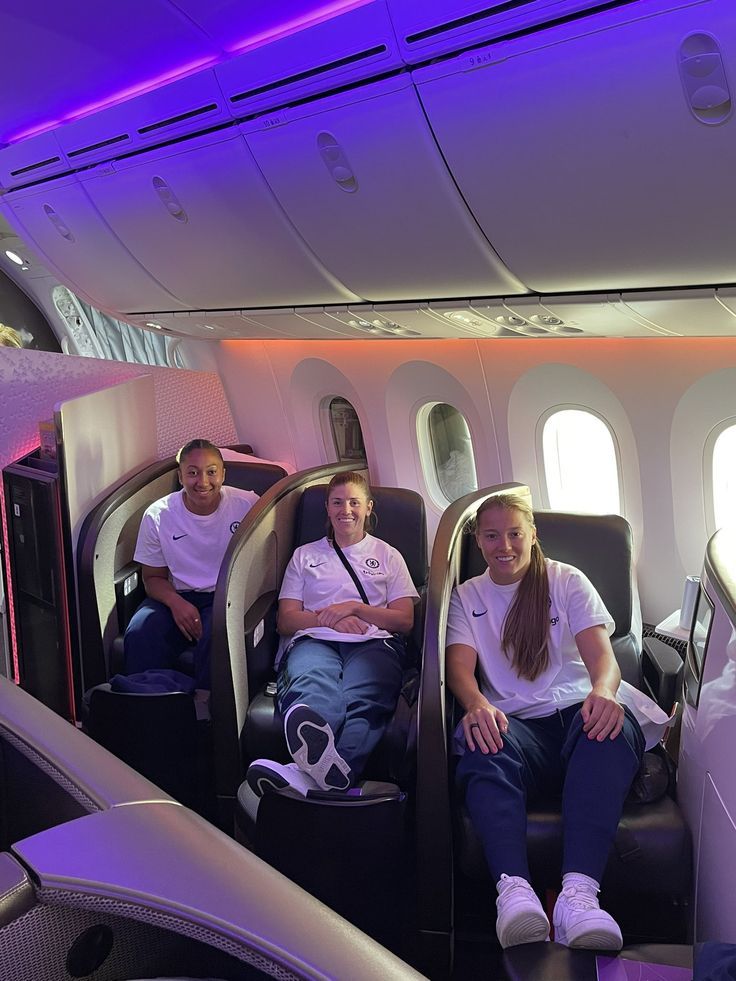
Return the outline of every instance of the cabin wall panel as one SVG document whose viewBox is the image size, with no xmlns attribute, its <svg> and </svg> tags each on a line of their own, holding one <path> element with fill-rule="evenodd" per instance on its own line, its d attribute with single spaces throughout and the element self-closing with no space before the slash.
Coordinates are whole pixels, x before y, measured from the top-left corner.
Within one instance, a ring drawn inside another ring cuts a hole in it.
<svg viewBox="0 0 736 981">
<path fill-rule="evenodd" d="M 252 437 L 260 451 L 293 461 L 300 468 L 326 460 L 318 409 L 323 397 L 341 395 L 351 401 L 360 415 L 373 481 L 415 487 L 426 497 L 431 539 L 439 513 L 424 485 L 416 442 L 416 413 L 422 403 L 444 401 L 455 406 L 469 420 L 480 486 L 515 480 L 531 485 L 536 503 L 541 501 L 535 434 L 541 414 L 556 404 L 576 404 L 597 410 L 613 428 L 622 454 L 626 515 L 633 526 L 644 621 L 657 623 L 679 606 L 685 575 L 700 572 L 706 540 L 701 487 L 703 446 L 713 425 L 734 413 L 732 393 L 736 382 L 736 340 L 703 338 L 577 339 L 572 342 L 502 338 L 486 340 L 309 342 L 225 342 L 218 360 L 239 431 Z M 696 414 L 703 422 L 693 427 Z"/>
<path fill-rule="evenodd" d="M 268 344 L 258 341 L 224 341 L 216 346 L 216 355 L 221 379 L 238 432 L 245 433 L 256 454 L 287 461 L 298 469 L 324 462 L 321 455 L 315 455 L 314 436 L 310 436 L 308 444 L 303 453 L 297 453 L 298 445 L 290 416 L 274 370 L 274 363 L 278 363 L 285 351 L 279 354 L 280 349 L 292 346 L 290 342 L 279 341 L 275 344 Z M 306 457 L 309 463 L 301 462 Z"/>
<path fill-rule="evenodd" d="M 682 394 L 674 409 L 669 450 L 673 484 L 676 488 L 674 499 L 674 514 L 677 545 L 681 560 L 688 574 L 700 575 L 703 559 L 703 544 L 716 529 L 711 526 L 705 498 L 711 491 L 710 483 L 706 479 L 706 468 L 710 471 L 712 461 L 704 454 L 704 443 L 714 428 L 727 419 L 736 417 L 736 366 L 710 372 L 693 383 Z"/>
<path fill-rule="evenodd" d="M 479 487 L 503 482 L 504 468 L 499 453 L 494 413 L 489 402 L 486 382 L 474 341 L 443 344 L 441 365 L 431 358 L 406 360 L 392 373 L 386 392 L 386 413 L 394 447 L 397 485 L 419 489 L 425 499 L 429 540 L 433 540 L 444 506 L 433 499 L 424 476 L 417 441 L 417 414 L 429 403 L 446 403 L 461 412 L 469 425 Z M 420 345 L 418 353 L 423 354 L 425 345 Z"/>
</svg>

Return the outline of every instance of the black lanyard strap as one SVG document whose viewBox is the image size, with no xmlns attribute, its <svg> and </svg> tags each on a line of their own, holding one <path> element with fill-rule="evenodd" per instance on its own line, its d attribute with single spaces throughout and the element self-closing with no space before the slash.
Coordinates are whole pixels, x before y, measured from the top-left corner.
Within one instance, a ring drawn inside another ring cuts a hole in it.
<svg viewBox="0 0 736 981">
<path fill-rule="evenodd" d="M 334 537 L 332 541 L 333 546 L 338 556 L 354 583 L 362 600 L 366 605 L 370 606 L 365 590 L 354 569 L 346 557 Z"/>
</svg>

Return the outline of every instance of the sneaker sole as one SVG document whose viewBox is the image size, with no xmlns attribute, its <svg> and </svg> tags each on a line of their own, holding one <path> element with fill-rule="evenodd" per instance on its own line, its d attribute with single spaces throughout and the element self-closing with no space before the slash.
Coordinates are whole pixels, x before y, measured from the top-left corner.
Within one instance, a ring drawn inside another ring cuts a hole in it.
<svg viewBox="0 0 736 981">
<path fill-rule="evenodd" d="M 529 913 L 514 919 L 499 931 L 497 926 L 497 933 L 500 945 L 504 948 L 530 943 L 546 941 L 549 935 L 549 923 L 543 913 L 531 911 Z"/>
<path fill-rule="evenodd" d="M 299 706 L 287 714 L 285 733 L 289 753 L 300 769 L 309 774 L 323 790 L 347 790 L 350 785 L 346 764 L 335 748 L 333 734 L 328 724 L 315 712 L 304 706 Z"/>
<path fill-rule="evenodd" d="M 290 786 L 289 782 L 282 776 L 266 767 L 262 767 L 257 765 L 251 765 L 248 770 L 246 778 L 248 787 L 256 797 L 261 798 L 266 792 L 276 792 Z"/>
<path fill-rule="evenodd" d="M 582 933 L 573 940 L 569 940 L 555 938 L 557 942 L 574 949 L 582 948 L 587 949 L 620 950 L 623 945 L 621 936 L 613 933 L 604 929 L 599 929 Z"/>
</svg>

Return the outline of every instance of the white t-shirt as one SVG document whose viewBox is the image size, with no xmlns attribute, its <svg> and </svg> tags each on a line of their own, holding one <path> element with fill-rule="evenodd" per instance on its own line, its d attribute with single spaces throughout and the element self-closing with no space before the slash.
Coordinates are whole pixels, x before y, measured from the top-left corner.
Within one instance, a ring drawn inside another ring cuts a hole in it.
<svg viewBox="0 0 736 981">
<path fill-rule="evenodd" d="M 259 497 L 255 492 L 224 485 L 221 489 L 221 499 L 216 511 L 209 515 L 198 515 L 189 511 L 184 504 L 183 491 L 177 491 L 151 504 L 145 512 L 141 522 L 134 556 L 135 560 L 145 565 L 168 568 L 172 584 L 177 591 L 193 590 L 203 592 L 214 591 L 221 563 L 231 538 L 242 520 Z"/>
<path fill-rule="evenodd" d="M 278 599 L 292 599 L 301 601 L 304 609 L 314 611 L 336 603 L 359 600 L 357 588 L 327 537 L 297 547 L 286 569 Z M 409 597 L 415 601 L 419 598 L 402 555 L 394 548 L 382 540 L 366 534 L 362 541 L 341 549 L 361 581 L 370 605 L 383 607 L 400 598 Z M 364 634 L 344 633 L 328 627 L 318 626 L 299 631 L 291 637 L 282 638 L 277 661 L 288 644 L 299 636 L 308 635 L 318 639 L 352 643 L 377 638 L 389 638 L 391 633 L 372 624 L 367 624 L 368 630 Z"/>
<path fill-rule="evenodd" d="M 550 627 L 548 637 L 549 662 L 545 671 L 532 681 L 519 677 L 501 647 L 503 624 L 519 584 L 501 585 L 494 583 L 487 571 L 459 585 L 453 592 L 449 608 L 446 646 L 461 643 L 477 651 L 481 691 L 490 702 L 505 713 L 524 718 L 542 717 L 584 700 L 591 689 L 590 677 L 577 648 L 575 636 L 588 627 L 602 625 L 611 636 L 615 624 L 597 592 L 585 575 L 570 565 L 546 559 L 550 593 Z M 642 692 L 622 681 L 617 694 L 618 700 L 630 709 L 641 726 L 648 748 L 657 743 L 668 720 L 664 712 Z"/>
</svg>

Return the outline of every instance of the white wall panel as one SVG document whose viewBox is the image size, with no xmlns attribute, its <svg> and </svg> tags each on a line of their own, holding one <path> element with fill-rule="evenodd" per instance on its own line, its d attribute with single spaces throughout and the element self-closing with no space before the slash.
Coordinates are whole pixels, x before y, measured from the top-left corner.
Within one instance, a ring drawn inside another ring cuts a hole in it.
<svg viewBox="0 0 736 981">
<path fill-rule="evenodd" d="M 699 574 L 705 547 L 709 538 L 716 530 L 706 522 L 706 516 L 713 509 L 706 506 L 705 494 L 712 494 L 712 482 L 705 470 L 711 465 L 704 451 L 710 433 L 721 423 L 736 416 L 734 393 L 736 389 L 736 367 L 732 366 L 706 372 L 681 394 L 673 410 L 669 448 L 671 475 L 674 492 L 675 540 L 686 574 Z"/>
<path fill-rule="evenodd" d="M 17 143 L 0 148 L 0 187 L 14 187 L 41 179 L 68 169 L 68 164 L 58 142 L 56 133 L 46 132 Z"/>
</svg>

